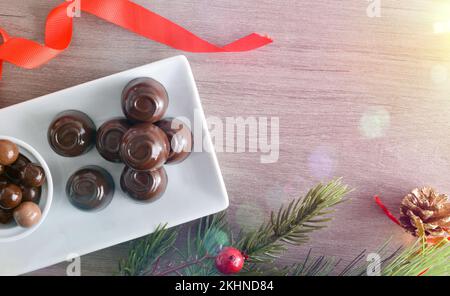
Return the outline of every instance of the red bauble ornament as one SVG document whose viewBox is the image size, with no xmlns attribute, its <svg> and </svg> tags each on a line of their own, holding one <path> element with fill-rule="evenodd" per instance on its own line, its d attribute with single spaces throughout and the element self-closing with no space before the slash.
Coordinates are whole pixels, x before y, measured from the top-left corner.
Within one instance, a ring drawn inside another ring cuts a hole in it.
<svg viewBox="0 0 450 296">
<path fill-rule="evenodd" d="M 221 273 L 226 274 L 231 274 L 238 273 L 242 269 L 244 264 L 245 258 L 241 251 L 235 248 L 231 247 L 224 247 L 221 251 L 215 258 L 215 263 L 216 267 Z"/>
</svg>

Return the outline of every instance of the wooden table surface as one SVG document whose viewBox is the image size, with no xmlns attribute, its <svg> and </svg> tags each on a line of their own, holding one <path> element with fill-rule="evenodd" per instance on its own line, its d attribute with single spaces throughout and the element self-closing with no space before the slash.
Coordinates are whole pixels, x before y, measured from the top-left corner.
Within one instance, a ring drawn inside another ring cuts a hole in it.
<svg viewBox="0 0 450 296">
<path fill-rule="evenodd" d="M 373 194 L 380 194 L 388 206 L 396 213 L 402 197 L 415 187 L 429 184 L 444 192 L 450 192 L 450 119 L 450 86 L 447 72 L 450 65 L 450 39 L 448 34 L 434 34 L 434 22 L 450 20 L 450 10 L 445 0 L 413 0 L 409 1 L 381 0 L 381 18 L 369 18 L 365 11 L 369 3 L 365 0 L 340 1 L 318 0 L 231 0 L 227 1 L 209 0 L 140 0 L 136 2 L 165 16 L 212 42 L 224 44 L 251 32 L 268 33 L 276 42 L 253 52 L 221 54 L 185 54 L 190 61 L 207 116 L 217 116 L 223 119 L 230 116 L 277 116 L 280 120 L 280 153 L 278 163 L 261 164 L 259 153 L 219 153 L 218 157 L 230 198 L 229 219 L 235 228 L 242 227 L 249 229 L 268 216 L 269 211 L 294 197 L 302 195 L 316 182 L 340 176 L 354 189 L 350 202 L 341 205 L 329 227 L 314 234 L 307 245 L 292 248 L 280 263 L 291 263 L 305 257 L 311 247 L 313 254 L 336 256 L 348 261 L 363 249 L 374 250 L 392 235 L 396 245 L 408 242 L 410 237 L 386 218 L 373 202 Z M 75 21 L 73 42 L 68 50 L 42 68 L 29 71 L 5 64 L 4 77 L 0 84 L 0 108 L 124 70 L 182 53 L 128 32 L 89 15 L 83 14 Z M 62 1 L 0 0 L 0 26 L 13 35 L 34 39 L 42 42 L 44 19 L 51 8 Z M 83 275 L 106 275 L 116 271 L 118 259 L 125 255 L 127 243 L 84 256 L 81 262 Z M 35 275 L 65 275 L 66 262 L 31 273 Z"/>
</svg>

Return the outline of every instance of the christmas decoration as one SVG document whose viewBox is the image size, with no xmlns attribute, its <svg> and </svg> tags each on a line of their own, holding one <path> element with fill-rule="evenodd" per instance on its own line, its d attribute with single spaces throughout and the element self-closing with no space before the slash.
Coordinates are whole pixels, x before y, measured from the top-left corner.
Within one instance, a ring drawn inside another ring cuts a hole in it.
<svg viewBox="0 0 450 296">
<path fill-rule="evenodd" d="M 432 187 L 424 187 L 420 189 L 417 188 L 403 198 L 400 209 L 401 215 L 399 219 L 401 226 L 414 235 L 419 237 L 423 234 L 428 237 L 446 237 L 449 235 L 450 223 L 450 201 L 446 195 L 437 193 Z"/>
<path fill-rule="evenodd" d="M 215 261 L 215 265 L 218 270 L 223 274 L 234 274 L 239 272 L 243 268 L 244 262 L 244 256 L 240 251 L 235 248 L 231 247 L 226 247 L 216 256 Z"/>
<path fill-rule="evenodd" d="M 262 223 L 257 230 L 245 233 L 241 230 L 236 241 L 229 229 L 224 212 L 200 219 L 196 227 L 190 226 L 186 232 L 181 227 L 170 229 L 161 226 L 152 234 L 132 243 L 128 256 L 119 262 L 119 275 L 214 275 L 227 274 L 242 275 L 319 276 L 333 275 L 346 276 L 366 275 L 370 262 L 366 260 L 368 253 L 365 249 L 346 265 L 342 266 L 342 260 L 325 256 L 313 258 L 310 251 L 305 260 L 289 266 L 279 267 L 275 265 L 276 259 L 281 256 L 290 244 L 297 245 L 305 243 L 308 239 L 308 234 L 325 226 L 331 217 L 320 217 L 333 212 L 333 207 L 342 202 L 349 191 L 346 186 L 341 184 L 340 179 L 325 185 L 319 184 L 309 191 L 303 199 L 297 199 L 276 211 L 271 213 L 269 221 Z M 450 257 L 450 243 L 444 239 L 433 245 L 425 244 L 419 239 L 411 247 L 399 248 L 393 252 L 388 251 L 390 240 L 374 252 L 381 256 L 381 275 L 387 276 L 398 275 L 449 275 L 448 264 Z M 187 244 L 184 251 L 174 245 L 181 233 L 186 233 L 185 240 Z"/>
<path fill-rule="evenodd" d="M 450 202 L 446 194 L 438 194 L 432 187 L 424 187 L 420 189 L 416 188 L 410 194 L 406 195 L 402 201 L 400 209 L 400 219 L 397 219 L 386 207 L 378 196 L 375 196 L 375 201 L 384 212 L 387 217 L 413 235 L 418 237 L 429 244 L 434 245 L 443 240 L 450 240 L 449 230 L 450 224 Z"/>
<path fill-rule="evenodd" d="M 0 77 L 1 79 L 2 62 L 7 61 L 20 67 L 32 69 L 46 63 L 68 48 L 72 38 L 73 16 L 73 11 L 79 3 L 81 11 L 91 14 L 147 38 L 180 50 L 191 52 L 236 52 L 253 50 L 268 44 L 272 42 L 271 38 L 254 33 L 222 47 L 211 44 L 171 21 L 128 0 L 93 0 L 85 1 L 76 0 L 64 2 L 52 10 L 47 17 L 45 32 L 45 45 L 26 39 L 14 37 L 10 37 L 6 31 L 0 28 L 0 34 L 4 42 L 0 46 Z"/>
</svg>

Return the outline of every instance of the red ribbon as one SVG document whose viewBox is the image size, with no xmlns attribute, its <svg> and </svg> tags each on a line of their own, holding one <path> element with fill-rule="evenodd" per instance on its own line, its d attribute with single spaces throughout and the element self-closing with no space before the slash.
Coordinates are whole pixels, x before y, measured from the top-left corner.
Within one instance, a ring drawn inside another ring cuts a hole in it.
<svg viewBox="0 0 450 296">
<path fill-rule="evenodd" d="M 81 10 L 96 16 L 147 38 L 180 50 L 191 52 L 239 52 L 253 50 L 271 43 L 273 39 L 254 33 L 249 35 L 227 45 L 221 47 L 208 42 L 195 35 L 191 32 L 165 18 L 134 3 L 127 0 L 79 0 L 81 4 Z M 46 21 L 45 36 L 45 45 L 26 39 L 9 36 L 4 30 L 0 28 L 0 34 L 4 42 L 0 46 L 0 77 L 1 79 L 2 62 L 6 61 L 23 68 L 32 69 L 46 63 L 68 48 L 72 37 L 72 29 L 73 19 L 68 12 L 72 12 L 75 2 L 65 2 L 53 9 L 49 14 Z"/>
<path fill-rule="evenodd" d="M 401 226 L 401 224 L 397 218 L 392 214 L 382 202 L 380 198 L 377 196 L 375 196 L 375 201 L 380 208 L 382 209 L 386 216 L 390 219 L 395 223 Z"/>
</svg>

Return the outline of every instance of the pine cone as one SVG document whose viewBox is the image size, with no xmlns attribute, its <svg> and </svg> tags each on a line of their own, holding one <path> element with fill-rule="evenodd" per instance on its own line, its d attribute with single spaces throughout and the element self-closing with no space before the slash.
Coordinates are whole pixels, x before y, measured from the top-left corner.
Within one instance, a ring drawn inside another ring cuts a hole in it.
<svg viewBox="0 0 450 296">
<path fill-rule="evenodd" d="M 406 230 L 416 236 L 420 236 L 420 229 L 423 229 L 427 237 L 445 237 L 449 236 L 450 222 L 450 201 L 446 195 L 437 193 L 432 187 L 424 187 L 420 189 L 416 188 L 403 199 L 400 209 L 400 223 Z"/>
</svg>

